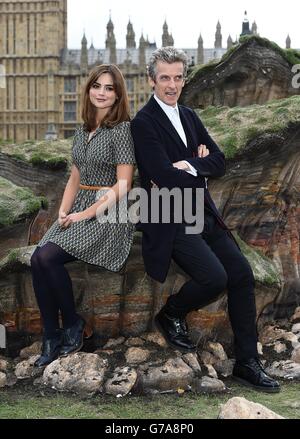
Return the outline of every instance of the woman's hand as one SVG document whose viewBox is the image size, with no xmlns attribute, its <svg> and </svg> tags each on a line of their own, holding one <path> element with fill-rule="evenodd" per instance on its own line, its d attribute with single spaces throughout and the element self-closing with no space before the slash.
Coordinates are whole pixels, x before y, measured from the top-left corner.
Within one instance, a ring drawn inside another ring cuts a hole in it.
<svg viewBox="0 0 300 439">
<path fill-rule="evenodd" d="M 203 158 L 209 155 L 210 153 L 206 146 L 202 144 L 198 146 L 198 157 Z"/>
<path fill-rule="evenodd" d="M 66 228 L 70 226 L 73 222 L 74 223 L 87 219 L 88 219 L 88 215 L 83 211 L 83 212 L 69 214 L 64 218 L 62 218 L 62 220 L 60 224 L 62 228 Z"/>
<path fill-rule="evenodd" d="M 67 216 L 66 212 L 62 211 L 59 211 L 58 220 L 59 225 L 62 226 L 63 226 L 64 222 L 65 223 Z"/>
</svg>

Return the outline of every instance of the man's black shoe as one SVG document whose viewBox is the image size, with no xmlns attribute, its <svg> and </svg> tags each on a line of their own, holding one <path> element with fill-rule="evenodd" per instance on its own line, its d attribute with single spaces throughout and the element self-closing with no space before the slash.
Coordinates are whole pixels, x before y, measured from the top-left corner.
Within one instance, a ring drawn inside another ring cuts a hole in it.
<svg viewBox="0 0 300 439">
<path fill-rule="evenodd" d="M 241 362 L 237 361 L 234 366 L 232 376 L 234 380 L 242 384 L 253 388 L 259 390 L 271 393 L 275 393 L 280 392 L 280 386 L 278 382 L 266 374 L 260 362 L 257 358 L 250 358 L 249 360 Z"/>
<path fill-rule="evenodd" d="M 85 323 L 84 319 L 78 315 L 78 319 L 72 327 L 64 329 L 63 336 L 63 345 L 60 350 L 60 356 L 65 356 L 71 353 L 78 352 L 82 348 L 84 335 Z"/>
<path fill-rule="evenodd" d="M 35 361 L 34 366 L 38 367 L 42 367 L 47 365 L 58 358 L 60 353 L 60 351 L 62 344 L 62 331 L 58 329 L 56 335 L 52 338 L 46 338 L 44 337 L 43 341 L 42 352 L 41 356 Z"/>
<path fill-rule="evenodd" d="M 183 352 L 194 352 L 196 349 L 196 345 L 192 343 L 188 336 L 186 323 L 184 318 L 180 318 L 172 317 L 165 313 L 162 309 L 156 316 L 154 320 L 157 328 L 164 337 L 166 341 L 170 346 Z"/>
</svg>

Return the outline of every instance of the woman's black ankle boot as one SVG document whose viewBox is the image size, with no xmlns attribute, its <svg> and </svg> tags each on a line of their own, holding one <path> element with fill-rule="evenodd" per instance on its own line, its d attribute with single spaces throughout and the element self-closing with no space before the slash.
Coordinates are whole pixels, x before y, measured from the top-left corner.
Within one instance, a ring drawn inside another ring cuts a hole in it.
<svg viewBox="0 0 300 439">
<path fill-rule="evenodd" d="M 49 338 L 48 338 L 44 336 L 43 340 L 42 353 L 40 357 L 35 361 L 34 366 L 39 367 L 41 367 L 51 363 L 53 361 L 59 357 L 60 351 L 62 344 L 63 338 L 63 334 L 62 330 L 58 329 L 53 337 Z"/>
<path fill-rule="evenodd" d="M 60 356 L 65 356 L 71 353 L 79 351 L 83 345 L 85 322 L 83 318 L 79 316 L 77 321 L 72 327 L 64 329 L 63 342 L 60 352 Z"/>
</svg>

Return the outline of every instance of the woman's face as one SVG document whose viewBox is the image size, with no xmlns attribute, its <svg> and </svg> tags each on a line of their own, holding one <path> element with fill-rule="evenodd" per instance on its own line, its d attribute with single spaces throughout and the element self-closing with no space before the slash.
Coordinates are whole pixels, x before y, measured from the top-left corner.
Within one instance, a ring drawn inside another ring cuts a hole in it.
<svg viewBox="0 0 300 439">
<path fill-rule="evenodd" d="M 109 110 L 114 104 L 117 98 L 116 91 L 115 93 L 112 76 L 108 73 L 104 73 L 98 77 L 98 78 L 92 85 L 89 92 L 90 101 L 97 109 L 102 110 Z"/>
</svg>

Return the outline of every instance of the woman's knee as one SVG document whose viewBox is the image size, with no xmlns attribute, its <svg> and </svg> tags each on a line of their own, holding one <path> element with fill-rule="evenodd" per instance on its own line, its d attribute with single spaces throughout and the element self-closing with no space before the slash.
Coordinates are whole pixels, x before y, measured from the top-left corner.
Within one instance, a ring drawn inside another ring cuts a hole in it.
<svg viewBox="0 0 300 439">
<path fill-rule="evenodd" d="M 33 254 L 31 258 L 31 266 L 34 268 L 45 269 L 51 265 L 52 263 L 53 256 L 52 256 L 51 252 L 49 252 L 45 246 L 43 247 L 37 247 Z"/>
<path fill-rule="evenodd" d="M 30 264 L 32 269 L 36 269 L 39 268 L 40 264 L 39 259 L 39 252 L 40 248 L 38 247 L 37 246 L 33 253 L 30 259 Z"/>
</svg>

